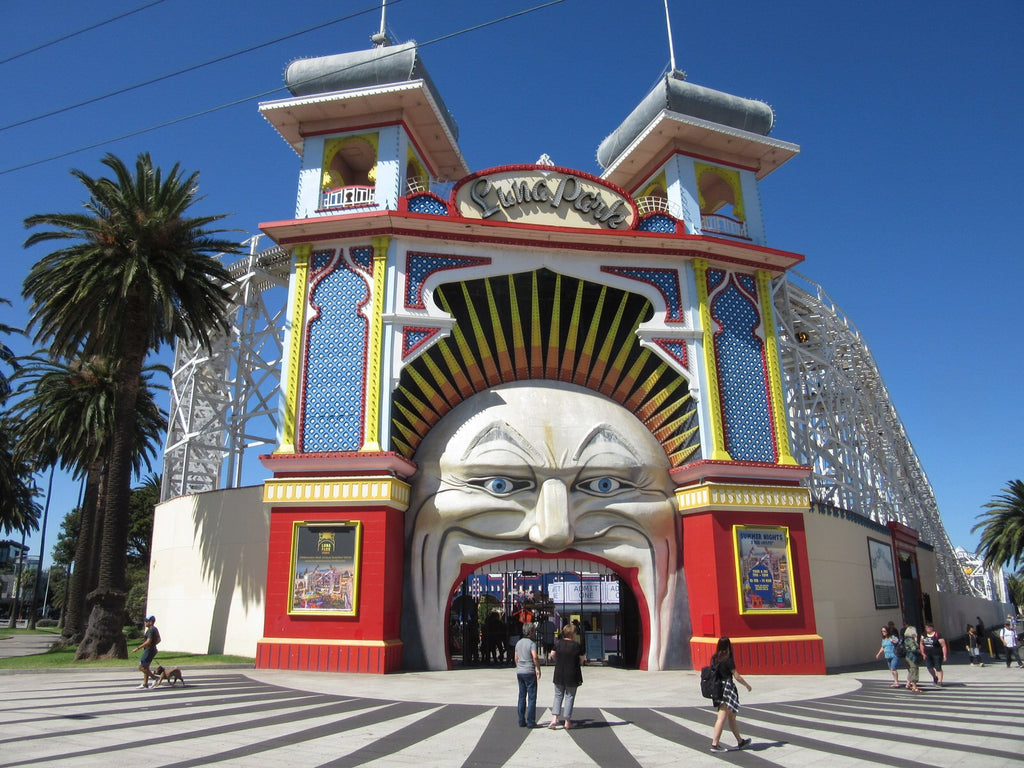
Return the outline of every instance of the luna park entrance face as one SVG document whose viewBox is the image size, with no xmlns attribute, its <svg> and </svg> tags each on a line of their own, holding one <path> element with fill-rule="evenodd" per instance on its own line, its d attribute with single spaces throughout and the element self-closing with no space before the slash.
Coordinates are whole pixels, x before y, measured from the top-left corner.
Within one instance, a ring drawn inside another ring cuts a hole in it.
<svg viewBox="0 0 1024 768">
<path fill-rule="evenodd" d="M 519 560 L 495 562 L 479 567 L 465 578 L 455 590 L 449 612 L 447 646 L 451 666 L 513 665 L 513 649 L 527 624 L 533 624 L 538 649 L 544 657 L 552 649 L 562 627 L 569 623 L 577 627 L 577 638 L 589 662 L 632 668 L 639 667 L 642 639 L 642 629 L 637 602 L 628 584 L 604 564 L 581 560 L 565 559 L 539 560 L 528 562 Z"/>
</svg>

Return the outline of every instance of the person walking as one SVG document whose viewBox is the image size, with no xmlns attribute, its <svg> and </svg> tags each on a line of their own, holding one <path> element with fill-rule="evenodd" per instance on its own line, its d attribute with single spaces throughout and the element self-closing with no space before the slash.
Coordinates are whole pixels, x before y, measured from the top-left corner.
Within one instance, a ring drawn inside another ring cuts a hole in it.
<svg viewBox="0 0 1024 768">
<path fill-rule="evenodd" d="M 146 629 L 143 636 L 143 642 L 132 651 L 143 651 L 138 668 L 144 675 L 142 684 L 138 687 L 142 689 L 148 688 L 150 678 L 157 681 L 158 677 L 150 671 L 151 664 L 157 653 L 157 647 L 161 640 L 159 632 L 155 625 L 155 616 L 148 616 L 144 623 Z"/>
<path fill-rule="evenodd" d="M 535 629 L 532 623 L 523 624 L 521 636 L 514 647 L 514 658 L 517 676 L 519 693 L 518 700 L 518 722 L 520 727 L 536 728 L 536 704 L 537 690 L 541 672 L 536 644 L 534 640 Z"/>
<path fill-rule="evenodd" d="M 558 727 L 560 717 L 562 719 L 564 729 L 569 730 L 572 726 L 571 720 L 577 688 L 583 683 L 581 665 L 585 663 L 584 652 L 576 637 L 575 625 L 569 623 L 562 628 L 559 639 L 549 655 L 549 659 L 554 661 L 553 683 L 554 687 L 554 696 L 551 721 L 547 727 L 553 730 Z"/>
<path fill-rule="evenodd" d="M 896 645 L 899 641 L 898 633 L 894 636 L 886 625 L 881 628 L 881 645 L 876 655 L 876 660 L 884 655 L 887 666 L 893 678 L 893 683 L 889 686 L 892 688 L 900 688 L 898 671 L 899 667 L 899 658 L 896 653 Z"/>
<path fill-rule="evenodd" d="M 737 749 L 743 749 L 751 743 L 750 738 L 742 739 L 737 722 L 737 714 L 739 710 L 739 697 L 736 685 L 737 681 L 746 687 L 749 693 L 752 688 L 736 669 L 731 642 L 728 637 L 721 637 L 718 641 L 711 663 L 722 682 L 722 698 L 718 700 L 713 699 L 712 703 L 718 710 L 710 751 L 715 752 L 724 752 L 728 749 L 720 744 L 720 738 L 727 720 L 730 729 L 737 741 Z"/>
<path fill-rule="evenodd" d="M 909 624 L 904 631 L 903 641 L 906 654 L 905 658 L 907 665 L 907 681 L 906 686 L 907 690 L 916 693 L 921 693 L 921 689 L 919 686 L 919 667 L 921 660 L 919 653 L 919 640 L 916 628 Z"/>
<path fill-rule="evenodd" d="M 1006 667 L 1010 668 L 1011 657 L 1016 660 L 1018 667 L 1024 668 L 1024 663 L 1022 663 L 1019 650 L 1019 640 L 1012 620 L 1008 618 L 1000 632 L 1000 638 L 1005 648 L 1006 660 Z"/>
<path fill-rule="evenodd" d="M 925 623 L 925 632 L 920 639 L 920 651 L 925 661 L 928 670 L 937 686 L 942 687 L 943 683 L 943 673 L 942 666 L 944 662 L 948 661 L 948 646 L 946 642 L 935 629 L 933 624 Z"/>
<path fill-rule="evenodd" d="M 981 661 L 981 655 L 980 640 L 977 634 L 976 627 L 972 625 L 968 624 L 966 628 L 967 632 L 966 646 L 971 666 L 979 665 L 983 667 L 986 665 Z"/>
</svg>

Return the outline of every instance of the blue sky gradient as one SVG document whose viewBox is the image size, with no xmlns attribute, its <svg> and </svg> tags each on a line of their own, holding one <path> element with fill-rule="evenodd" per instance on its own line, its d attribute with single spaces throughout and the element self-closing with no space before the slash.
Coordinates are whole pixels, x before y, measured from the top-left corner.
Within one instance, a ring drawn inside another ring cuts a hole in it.
<svg viewBox="0 0 1024 768">
<path fill-rule="evenodd" d="M 777 113 L 773 137 L 801 145 L 801 154 L 761 183 L 770 246 L 806 255 L 799 271 L 823 286 L 864 335 L 933 487 L 953 544 L 973 549 L 979 539 L 969 531 L 982 507 L 1011 480 L 1022 477 L 1022 380 L 1020 212 L 1024 3 L 998 0 L 972 6 L 959 2 L 765 2 L 694 3 L 670 0 L 676 63 L 694 83 L 770 103 Z M 253 235 L 259 222 L 293 217 L 299 159 L 256 110 L 259 101 L 285 97 L 282 72 L 290 60 L 367 48 L 380 23 L 379 3 L 164 0 L 122 19 L 19 57 L 22 52 L 146 4 L 144 0 L 108 0 L 87 4 L 60 0 L 50 3 L 20 3 L 7 6 L 0 55 L 0 229 L 5 277 L 0 292 L 14 307 L 0 306 L 0 323 L 21 326 L 28 319 L 20 284 L 43 248 L 24 250 L 24 218 L 35 213 L 78 211 L 84 192 L 67 169 L 102 174 L 99 160 L 108 150 L 130 162 L 143 150 L 167 169 L 176 162 L 201 173 L 202 213 L 231 212 L 225 225 Z M 541 2 L 400 0 L 389 5 L 388 25 L 397 41 L 416 40 L 432 77 L 460 127 L 460 145 L 472 171 L 505 164 L 534 162 L 545 152 L 559 165 L 597 174 L 596 146 L 625 118 L 669 65 L 663 1 L 570 0 L 468 33 L 454 34 Z M 48 118 L 7 126 L 252 47 L 251 52 Z M 77 484 L 59 476 L 51 504 L 47 551 L 63 516 L 77 501 Z M 355 17 L 278 43 L 265 43 L 350 14 Z M 266 476 L 259 465 L 249 468 L 254 483 Z M 29 351 L 28 341 L 11 340 L 17 352 Z"/>
</svg>

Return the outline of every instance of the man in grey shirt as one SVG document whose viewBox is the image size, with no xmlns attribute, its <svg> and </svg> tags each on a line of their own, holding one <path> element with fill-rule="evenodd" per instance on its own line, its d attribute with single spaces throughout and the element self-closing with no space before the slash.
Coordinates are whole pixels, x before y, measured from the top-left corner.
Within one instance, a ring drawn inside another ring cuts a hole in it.
<svg viewBox="0 0 1024 768">
<path fill-rule="evenodd" d="M 533 639 L 535 634 L 535 624 L 529 623 L 523 625 L 523 634 L 516 644 L 514 650 L 514 656 L 519 690 L 518 707 L 518 718 L 520 727 L 534 728 L 536 724 L 536 700 L 538 683 L 541 673 L 536 644 Z"/>
</svg>

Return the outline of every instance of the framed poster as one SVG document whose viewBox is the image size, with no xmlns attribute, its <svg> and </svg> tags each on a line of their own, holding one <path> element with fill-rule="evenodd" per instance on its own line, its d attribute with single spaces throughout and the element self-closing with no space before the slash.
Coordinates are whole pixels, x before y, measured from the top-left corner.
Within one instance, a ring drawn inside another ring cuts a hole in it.
<svg viewBox="0 0 1024 768">
<path fill-rule="evenodd" d="M 869 558 L 875 605 L 876 609 L 899 608 L 898 593 L 891 545 L 889 543 L 868 538 Z"/>
<path fill-rule="evenodd" d="M 792 563 L 788 526 L 751 526 L 735 525 L 733 529 L 740 613 L 797 613 L 797 608 L 793 584 Z"/>
<path fill-rule="evenodd" d="M 344 615 L 351 616 L 357 615 L 357 603 L 361 548 L 361 523 L 356 521 L 321 523 L 295 522 L 293 526 L 291 565 L 291 596 L 288 608 L 288 614 Z"/>
</svg>

